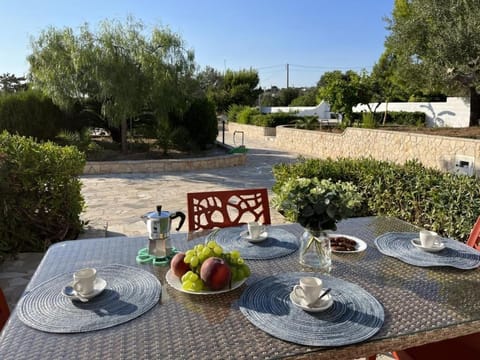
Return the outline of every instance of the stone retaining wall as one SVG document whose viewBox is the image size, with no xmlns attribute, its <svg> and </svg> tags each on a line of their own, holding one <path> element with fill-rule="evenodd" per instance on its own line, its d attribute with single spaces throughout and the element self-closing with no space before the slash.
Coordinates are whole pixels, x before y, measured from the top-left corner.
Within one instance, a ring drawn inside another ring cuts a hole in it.
<svg viewBox="0 0 480 360">
<path fill-rule="evenodd" d="M 272 127 L 264 127 L 249 125 L 240 124 L 232 122 L 228 122 L 227 129 L 230 134 L 232 134 L 234 142 L 238 146 L 241 139 L 241 133 L 250 138 L 254 138 L 259 140 L 264 139 L 265 136 L 276 136 L 276 128 Z"/>
<path fill-rule="evenodd" d="M 178 159 L 156 160 L 115 161 L 91 161 L 87 163 L 84 169 L 84 174 L 100 174 L 123 173 L 154 173 L 174 171 L 185 171 L 229 167 L 244 165 L 246 160 L 246 154 L 242 153 L 231 154 L 201 158 Z"/>
<path fill-rule="evenodd" d="M 408 160 L 418 159 L 425 166 L 451 172 L 466 172 L 469 167 L 476 176 L 480 175 L 480 166 L 476 162 L 480 155 L 480 140 L 429 135 L 383 130 L 355 128 L 347 128 L 342 134 L 317 131 L 300 130 L 279 125 L 276 129 L 276 137 L 263 138 L 269 145 L 282 150 L 301 154 L 308 157 L 327 158 L 334 158 L 349 157 L 353 158 L 366 157 L 395 162 L 401 164 Z M 254 137 L 258 140 L 262 139 L 261 132 L 254 126 L 229 123 L 229 132 L 238 131 L 244 131 L 246 137 Z M 458 166 L 461 160 L 462 161 L 463 168 Z"/>
</svg>

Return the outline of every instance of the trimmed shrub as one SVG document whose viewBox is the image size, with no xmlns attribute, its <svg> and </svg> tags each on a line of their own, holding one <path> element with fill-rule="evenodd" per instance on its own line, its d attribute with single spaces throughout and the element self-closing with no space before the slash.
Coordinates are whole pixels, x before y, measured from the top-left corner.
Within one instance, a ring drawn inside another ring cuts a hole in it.
<svg viewBox="0 0 480 360">
<path fill-rule="evenodd" d="M 215 104 L 206 98 L 200 98 L 193 100 L 189 107 L 184 113 L 169 113 L 167 117 L 156 119 L 155 126 L 152 131 L 158 141 L 157 143 L 163 150 L 166 155 L 170 149 L 176 149 L 182 151 L 192 151 L 203 150 L 214 144 L 218 133 L 218 123 L 215 111 Z"/>
<path fill-rule="evenodd" d="M 218 133 L 218 123 L 215 110 L 215 104 L 206 98 L 194 100 L 187 112 L 184 114 L 182 124 L 189 132 L 191 141 L 200 149 L 206 149 L 208 145 L 214 144 Z"/>
<path fill-rule="evenodd" d="M 83 224 L 79 217 L 84 207 L 84 201 L 81 195 L 81 184 L 77 176 L 82 173 L 85 162 L 85 155 L 73 146 L 61 147 L 50 142 L 42 143 L 36 143 L 33 139 L 10 134 L 5 131 L 0 134 L 0 259 L 4 259 L 7 254 L 14 255 L 19 252 L 31 252 L 44 251 L 50 244 L 67 239 L 75 238 L 82 229 Z"/>
<path fill-rule="evenodd" d="M 289 112 L 281 112 L 265 114 L 261 114 L 257 108 L 245 106 L 236 105 L 232 105 L 229 109 L 228 116 L 228 120 L 234 122 L 264 127 L 275 127 L 280 125 L 284 125 L 293 124 L 298 120 L 303 118 L 295 113 Z"/>
<path fill-rule="evenodd" d="M 274 166 L 273 171 L 275 183 L 272 189 L 274 193 L 278 192 L 282 185 L 292 177 L 315 177 L 329 179 L 333 181 L 349 181 L 356 185 L 364 199 L 367 199 L 357 212 L 356 216 L 382 215 L 396 217 L 415 225 L 436 231 L 443 236 L 455 238 L 462 241 L 466 241 L 473 225 L 480 214 L 480 182 L 477 178 L 447 173 L 425 167 L 416 161 L 409 161 L 402 165 L 370 159 L 301 159 L 297 163 L 288 165 L 282 164 Z"/>
<path fill-rule="evenodd" d="M 237 115 L 237 122 L 241 124 L 251 124 L 251 120 L 253 116 L 258 115 L 260 114 L 259 110 L 255 108 L 250 107 L 246 107 L 240 111 Z"/>
<path fill-rule="evenodd" d="M 272 113 L 263 115 L 265 118 L 264 122 L 265 121 L 271 127 L 276 127 L 282 125 L 294 124 L 297 120 L 301 119 L 303 118 L 299 116 L 295 113 L 287 112 L 289 113 L 278 112 L 276 113 Z"/>
<path fill-rule="evenodd" d="M 300 117 L 295 120 L 295 128 L 299 129 L 310 130 L 314 130 L 319 128 L 320 124 L 318 120 L 318 117 L 314 116 L 303 116 L 305 117 Z"/>
<path fill-rule="evenodd" d="M 66 122 L 66 116 L 51 100 L 37 91 L 31 90 L 26 91 L 0 96 L 0 131 L 5 130 L 13 134 L 25 136 L 30 136 L 42 140 L 53 140 Z"/>
<path fill-rule="evenodd" d="M 198 150 L 197 146 L 192 137 L 190 133 L 189 129 L 183 126 L 176 126 L 171 132 L 171 140 L 174 148 L 181 151 L 194 151 Z"/>
<path fill-rule="evenodd" d="M 425 113 L 421 112 L 406 112 L 401 111 L 397 112 L 387 112 L 386 124 L 407 125 L 421 127 L 425 126 L 426 122 L 426 117 Z"/>
<path fill-rule="evenodd" d="M 373 113 L 369 112 L 363 112 L 362 115 L 362 127 L 365 128 L 371 128 L 371 129 L 376 127 L 376 123 L 375 118 Z"/>
<path fill-rule="evenodd" d="M 227 117 L 228 121 L 235 122 L 237 122 L 238 115 L 243 109 L 248 108 L 250 108 L 247 106 L 235 104 L 232 104 L 228 109 Z"/>
<path fill-rule="evenodd" d="M 426 123 L 426 117 L 425 113 L 421 112 L 389 111 L 385 121 L 385 125 L 402 125 L 409 126 L 424 127 Z M 365 116 L 367 116 L 367 120 L 368 125 L 362 127 L 372 128 L 371 124 L 373 123 L 379 124 L 383 124 L 384 112 L 377 112 L 373 114 L 369 112 L 357 112 L 353 114 L 353 121 L 365 123 Z M 372 118 L 368 118 L 368 117 L 372 116 Z"/>
</svg>

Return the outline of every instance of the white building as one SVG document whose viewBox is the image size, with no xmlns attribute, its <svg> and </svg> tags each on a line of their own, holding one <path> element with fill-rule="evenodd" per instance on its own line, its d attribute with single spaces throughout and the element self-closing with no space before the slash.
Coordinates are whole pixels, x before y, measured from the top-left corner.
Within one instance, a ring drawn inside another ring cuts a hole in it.
<svg viewBox="0 0 480 360">
<path fill-rule="evenodd" d="M 469 99 L 458 97 L 448 97 L 445 102 L 396 102 L 388 103 L 388 111 L 424 112 L 426 116 L 426 127 L 468 127 L 470 118 L 470 104 Z M 369 111 L 367 105 L 358 105 L 353 108 L 353 112 Z M 384 112 L 386 107 L 386 103 L 382 103 L 377 109 L 376 112 Z M 373 108 L 378 104 L 372 104 L 369 105 Z"/>
<path fill-rule="evenodd" d="M 470 118 L 470 104 L 469 99 L 458 97 L 448 97 L 445 102 L 392 102 L 387 104 L 383 103 L 376 109 L 376 113 L 383 112 L 388 105 L 388 111 L 421 112 L 425 113 L 427 127 L 468 127 Z M 330 120 L 335 117 L 330 110 L 330 105 L 323 100 L 319 105 L 311 107 L 261 107 L 260 110 L 263 113 L 290 112 L 294 112 L 301 116 L 318 116 L 319 121 Z M 370 111 L 367 106 L 361 104 L 352 108 L 354 112 Z M 377 104 L 371 103 L 372 110 Z"/>
<path fill-rule="evenodd" d="M 330 120 L 331 118 L 330 106 L 327 102 L 323 101 L 317 106 L 301 107 L 261 107 L 260 110 L 263 113 L 293 112 L 300 116 L 317 116 L 321 120 Z"/>
</svg>

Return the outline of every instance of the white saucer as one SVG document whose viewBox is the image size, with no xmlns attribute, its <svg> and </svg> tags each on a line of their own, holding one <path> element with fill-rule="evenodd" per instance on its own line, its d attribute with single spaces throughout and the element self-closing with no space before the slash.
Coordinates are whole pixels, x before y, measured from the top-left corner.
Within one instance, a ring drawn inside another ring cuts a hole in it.
<svg viewBox="0 0 480 360">
<path fill-rule="evenodd" d="M 422 246 L 419 238 L 414 238 L 416 239 L 412 239 L 411 242 L 414 246 L 424 251 L 431 252 L 438 252 L 444 249 L 445 247 L 445 245 L 442 241 L 440 244 L 433 247 L 426 247 Z"/>
<path fill-rule="evenodd" d="M 97 277 L 94 284 L 94 287 L 93 291 L 88 294 L 82 295 L 82 298 L 88 299 L 89 300 L 97 296 L 101 293 L 103 292 L 106 287 L 107 283 L 104 279 Z M 62 291 L 62 294 L 65 296 L 75 300 L 80 298 L 76 297 L 78 296 L 72 295 L 70 296 L 66 294 Z M 67 285 L 72 286 L 73 286 L 73 282 L 72 282 Z"/>
<path fill-rule="evenodd" d="M 268 238 L 268 234 L 267 231 L 262 232 L 257 238 L 252 238 L 250 234 L 249 235 L 248 230 L 241 232 L 240 235 L 241 237 L 250 242 L 254 243 L 263 241 Z"/>
<path fill-rule="evenodd" d="M 308 312 L 318 312 L 326 310 L 331 307 L 333 303 L 333 299 L 331 295 L 332 294 L 327 294 L 326 296 L 321 299 L 310 305 L 307 305 L 303 299 L 298 298 L 294 292 L 293 290 L 290 294 L 290 298 L 293 304 L 298 307 Z"/>
</svg>

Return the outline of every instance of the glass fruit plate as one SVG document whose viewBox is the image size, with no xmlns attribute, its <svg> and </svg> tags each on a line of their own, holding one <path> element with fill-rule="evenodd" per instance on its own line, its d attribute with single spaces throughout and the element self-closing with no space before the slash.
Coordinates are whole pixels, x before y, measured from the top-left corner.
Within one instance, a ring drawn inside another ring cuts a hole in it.
<svg viewBox="0 0 480 360">
<path fill-rule="evenodd" d="M 204 290 L 193 292 L 195 291 L 184 290 L 181 283 L 180 279 L 176 276 L 175 276 L 171 270 L 168 270 L 166 274 L 166 279 L 167 283 L 175 289 L 184 293 L 199 295 L 207 295 L 218 294 L 227 292 L 232 291 L 238 288 L 246 282 L 247 278 L 241 279 L 243 280 L 233 282 L 231 288 L 227 288 L 220 290 L 216 291 Z"/>
</svg>

